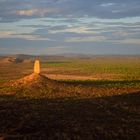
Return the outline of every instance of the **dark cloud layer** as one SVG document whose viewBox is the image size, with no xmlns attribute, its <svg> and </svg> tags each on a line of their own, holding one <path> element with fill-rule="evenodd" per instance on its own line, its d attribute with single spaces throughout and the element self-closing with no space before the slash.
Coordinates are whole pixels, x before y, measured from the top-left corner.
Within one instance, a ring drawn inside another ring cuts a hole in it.
<svg viewBox="0 0 140 140">
<path fill-rule="evenodd" d="M 140 0 L 0 0 L 0 53 L 39 53 L 37 54 L 46 53 L 73 53 L 83 53 L 106 54 L 140 54 Z"/>
<path fill-rule="evenodd" d="M 114 18 L 118 19 L 119 18 L 140 16 L 140 1 L 138 0 L 110 0 L 112 1 L 106 0 L 21 0 L 23 1 L 17 0 L 1 0 L 0 3 L 0 22 L 11 22 L 16 21 L 22 19 L 26 19 L 44 17 L 81 17 L 85 16 L 101 18 L 110 19 Z"/>
</svg>

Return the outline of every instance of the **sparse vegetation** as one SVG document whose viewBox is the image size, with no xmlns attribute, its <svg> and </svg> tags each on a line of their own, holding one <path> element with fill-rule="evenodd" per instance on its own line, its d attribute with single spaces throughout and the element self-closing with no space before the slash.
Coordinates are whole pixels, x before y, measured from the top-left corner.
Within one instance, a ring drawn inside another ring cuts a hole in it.
<svg viewBox="0 0 140 140">
<path fill-rule="evenodd" d="M 116 139 L 140 139 L 140 62 L 140 58 L 135 58 L 115 59 L 117 58 L 109 59 L 111 58 L 101 59 L 77 59 L 49 60 L 42 63 L 43 74 L 47 75 L 52 74 L 56 75 L 56 80 L 49 79 L 41 75 L 31 75 L 33 67 L 33 63 L 28 63 L 24 64 L 20 63 L 17 64 L 13 63 L 0 65 L 0 132 L 0 138 L 3 139 L 64 139 L 71 139 L 82 140 L 89 139 L 105 139 L 109 140 Z M 74 75 L 75 79 L 66 78 L 62 79 L 55 74 L 60 74 L 67 77 L 67 75 Z M 77 76 L 87 76 L 87 79 L 78 79 Z M 93 79 L 88 79 L 90 75 Z"/>
</svg>

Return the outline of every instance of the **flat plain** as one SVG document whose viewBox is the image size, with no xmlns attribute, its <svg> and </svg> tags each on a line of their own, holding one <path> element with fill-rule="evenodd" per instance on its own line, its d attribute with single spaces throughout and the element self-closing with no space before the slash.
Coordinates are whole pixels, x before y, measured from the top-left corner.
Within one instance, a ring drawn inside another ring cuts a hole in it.
<svg viewBox="0 0 140 140">
<path fill-rule="evenodd" d="M 46 79 L 40 75 L 36 77 L 32 76 L 28 77 L 33 71 L 33 62 L 28 61 L 20 63 L 1 63 L 0 68 L 0 134 L 1 139 L 74 139 L 78 140 L 83 139 L 140 139 L 140 62 L 140 56 L 99 56 L 101 57 L 85 58 L 68 58 L 41 60 L 41 74 L 47 77 Z M 22 82 L 24 76 L 24 82 L 27 78 L 27 84 L 22 86 L 18 81 L 19 78 Z M 16 83 L 15 86 L 11 86 L 11 82 Z"/>
</svg>

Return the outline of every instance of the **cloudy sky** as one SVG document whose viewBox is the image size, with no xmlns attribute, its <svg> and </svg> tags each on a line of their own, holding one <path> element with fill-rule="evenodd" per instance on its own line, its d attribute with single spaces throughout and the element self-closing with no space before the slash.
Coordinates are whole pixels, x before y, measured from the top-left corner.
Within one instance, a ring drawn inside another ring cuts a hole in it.
<svg viewBox="0 0 140 140">
<path fill-rule="evenodd" d="M 31 54 L 49 54 L 72 53 L 102 54 L 140 54 L 140 0 L 0 0 L 0 54 L 14 54 L 18 53 Z"/>
</svg>

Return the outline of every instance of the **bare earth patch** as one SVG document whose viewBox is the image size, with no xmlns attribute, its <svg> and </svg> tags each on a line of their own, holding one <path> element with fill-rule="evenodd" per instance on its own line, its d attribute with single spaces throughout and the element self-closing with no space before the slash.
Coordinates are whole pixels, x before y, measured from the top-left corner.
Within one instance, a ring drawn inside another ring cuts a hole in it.
<svg viewBox="0 0 140 140">
<path fill-rule="evenodd" d="M 102 80 L 106 79 L 111 80 L 116 80 L 111 78 L 114 77 L 115 77 L 115 74 L 101 74 L 103 75 L 99 74 L 101 75 L 90 76 L 86 76 L 82 75 L 84 76 L 74 75 L 60 74 L 45 74 L 46 76 L 52 79 L 61 80 Z M 117 77 L 117 74 L 116 76 Z"/>
</svg>

